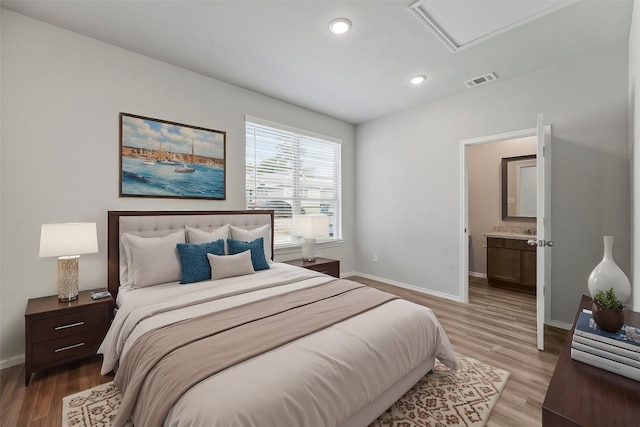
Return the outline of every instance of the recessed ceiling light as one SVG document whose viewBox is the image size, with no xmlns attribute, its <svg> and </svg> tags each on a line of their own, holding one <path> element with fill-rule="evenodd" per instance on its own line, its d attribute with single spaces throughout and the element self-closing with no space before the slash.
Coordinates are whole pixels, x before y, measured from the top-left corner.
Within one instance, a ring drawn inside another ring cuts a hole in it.
<svg viewBox="0 0 640 427">
<path fill-rule="evenodd" d="M 335 34 L 343 34 L 347 32 L 351 29 L 352 24 L 350 20 L 345 18 L 336 18 L 330 22 L 329 27 L 330 31 Z"/>
<path fill-rule="evenodd" d="M 417 75 L 410 80 L 411 83 L 415 85 L 418 85 L 422 83 L 426 80 L 426 76 L 424 75 Z"/>
</svg>

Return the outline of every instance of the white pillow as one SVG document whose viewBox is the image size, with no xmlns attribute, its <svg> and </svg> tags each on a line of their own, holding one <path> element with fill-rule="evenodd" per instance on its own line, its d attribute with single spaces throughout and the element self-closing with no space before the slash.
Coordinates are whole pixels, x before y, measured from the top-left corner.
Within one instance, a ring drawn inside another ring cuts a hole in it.
<svg viewBox="0 0 640 427">
<path fill-rule="evenodd" d="M 162 237 L 147 238 L 125 233 L 122 236 L 123 245 L 128 258 L 129 285 L 141 287 L 180 280 L 180 262 L 176 247 L 177 243 L 186 243 L 184 230 L 180 230 Z"/>
<path fill-rule="evenodd" d="M 128 265 L 129 261 L 128 246 L 124 244 L 122 237 L 120 240 L 120 254 L 119 265 L 120 281 L 119 279 L 120 286 L 128 286 L 130 281 L 129 276 L 129 269 Z"/>
<path fill-rule="evenodd" d="M 187 238 L 188 243 L 197 244 L 207 243 L 221 239 L 223 239 L 225 246 L 225 253 L 229 254 L 228 253 L 227 242 L 229 235 L 230 224 L 226 224 L 210 232 L 186 226 Z"/>
<path fill-rule="evenodd" d="M 122 278 L 123 274 L 121 274 L 121 286 L 129 285 L 132 286 L 134 281 L 134 270 L 133 261 L 129 244 L 128 236 L 133 236 L 124 232 L 121 237 L 122 249 L 122 254 L 123 252 L 125 257 L 126 263 L 126 270 L 125 268 L 126 281 L 123 281 Z"/>
<path fill-rule="evenodd" d="M 230 226 L 231 232 L 231 238 L 249 243 L 258 238 L 263 236 L 264 249 L 265 257 L 269 263 L 272 259 L 272 254 L 271 225 L 267 224 L 250 230 L 246 230 L 232 225 Z"/>
<path fill-rule="evenodd" d="M 207 255 L 211 269 L 211 275 L 213 280 L 215 280 L 249 274 L 253 274 L 255 272 L 251 260 L 251 250 L 246 250 L 246 251 L 233 255 L 220 256 L 209 253 Z"/>
</svg>

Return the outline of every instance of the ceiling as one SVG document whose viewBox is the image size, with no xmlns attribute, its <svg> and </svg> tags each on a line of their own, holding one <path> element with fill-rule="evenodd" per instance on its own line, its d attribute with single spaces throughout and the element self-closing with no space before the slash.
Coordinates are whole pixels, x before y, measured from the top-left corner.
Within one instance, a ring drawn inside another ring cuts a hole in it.
<svg viewBox="0 0 640 427">
<path fill-rule="evenodd" d="M 195 1 L 11 0 L 0 0 L 3 7 L 40 20 L 207 76 L 356 124 L 464 91 L 479 90 L 465 86 L 464 81 L 493 72 L 500 79 L 507 79 L 588 52 L 628 41 L 633 0 L 423 0 L 419 5 L 423 12 L 433 5 L 429 16 L 461 47 L 454 52 L 444 44 L 408 8 L 415 0 L 358 0 L 342 1 L 320 0 Z M 338 36 L 328 32 L 328 23 L 336 17 L 347 17 L 354 25 L 349 33 Z M 427 75 L 427 80 L 419 86 L 410 85 L 409 79 L 418 74 Z M 493 23 L 499 31 L 488 36 L 483 35 Z M 518 13 L 543 8 L 538 15 Z"/>
</svg>

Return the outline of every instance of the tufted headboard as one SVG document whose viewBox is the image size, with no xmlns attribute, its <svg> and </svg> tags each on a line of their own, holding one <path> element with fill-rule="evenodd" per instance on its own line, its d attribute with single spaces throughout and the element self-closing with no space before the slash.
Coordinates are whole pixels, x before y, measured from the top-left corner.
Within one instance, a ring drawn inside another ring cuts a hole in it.
<svg viewBox="0 0 640 427">
<path fill-rule="evenodd" d="M 273 248 L 274 212 L 270 210 L 249 210 L 245 211 L 108 211 L 108 288 L 115 300 L 120 283 L 120 272 L 119 268 L 121 252 L 120 236 L 125 232 L 139 235 L 145 237 L 154 237 L 167 235 L 171 232 L 183 229 L 187 226 L 207 231 L 213 230 L 226 224 L 230 224 L 245 229 L 251 229 L 267 224 L 271 224 L 271 251 L 273 255 Z"/>
</svg>

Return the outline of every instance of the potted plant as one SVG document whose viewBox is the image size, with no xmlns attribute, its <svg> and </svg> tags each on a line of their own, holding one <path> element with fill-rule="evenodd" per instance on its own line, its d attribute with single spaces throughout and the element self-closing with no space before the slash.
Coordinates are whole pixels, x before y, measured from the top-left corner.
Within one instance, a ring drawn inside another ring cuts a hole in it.
<svg viewBox="0 0 640 427">
<path fill-rule="evenodd" d="M 610 288 L 608 291 L 598 290 L 597 291 L 593 298 L 592 309 L 593 318 L 597 325 L 603 330 L 614 333 L 620 330 L 624 324 L 624 312 L 622 304 L 616 295 L 614 289 Z"/>
</svg>

